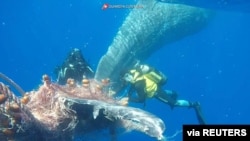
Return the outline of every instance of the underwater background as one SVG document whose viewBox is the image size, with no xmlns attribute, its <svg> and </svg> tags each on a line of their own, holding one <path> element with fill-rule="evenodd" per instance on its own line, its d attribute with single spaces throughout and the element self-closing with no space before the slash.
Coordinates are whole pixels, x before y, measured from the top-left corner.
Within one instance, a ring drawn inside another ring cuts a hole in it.
<svg viewBox="0 0 250 141">
<path fill-rule="evenodd" d="M 123 21 L 128 14 L 130 9 L 110 9 L 102 10 L 103 3 L 118 4 L 135 4 L 134 0 L 111 0 L 91 1 L 77 0 L 73 1 L 69 0 L 35 0 L 17 1 L 11 0 L 7 1 L 1 0 L 0 5 L 0 71 L 12 79 L 22 87 L 25 91 L 29 91 L 38 87 L 41 83 L 42 74 L 48 74 L 56 81 L 54 70 L 57 65 L 61 65 L 64 60 L 71 49 L 76 48 L 81 49 L 84 56 L 94 70 L 96 69 L 99 59 L 107 50 Z M 208 124 L 250 124 L 250 55 L 250 12 L 241 11 L 239 6 L 238 11 L 218 10 L 214 19 L 201 31 L 176 42 L 169 44 L 155 52 L 146 62 L 165 73 L 168 77 L 168 82 L 164 88 L 174 90 L 179 94 L 179 98 L 194 101 L 200 101 L 205 118 Z M 182 124 L 198 124 L 193 109 L 183 108 L 174 108 L 172 111 L 169 106 L 162 103 L 154 99 L 148 100 L 144 109 L 158 116 L 164 120 L 167 129 L 165 135 L 170 137 L 182 129 Z M 119 140 L 124 141 L 130 139 L 155 140 L 139 132 L 129 132 L 119 136 Z M 182 134 L 180 133 L 168 140 L 182 140 Z M 143 104 L 130 104 L 139 108 L 143 108 Z M 100 140 L 108 140 L 104 139 L 96 137 Z"/>
</svg>

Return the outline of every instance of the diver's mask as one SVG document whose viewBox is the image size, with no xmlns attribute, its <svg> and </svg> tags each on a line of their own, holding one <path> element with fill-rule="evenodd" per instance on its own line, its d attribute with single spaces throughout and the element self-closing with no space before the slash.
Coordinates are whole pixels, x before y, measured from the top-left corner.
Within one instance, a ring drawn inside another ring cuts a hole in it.
<svg viewBox="0 0 250 141">
<path fill-rule="evenodd" d="M 124 80 L 128 82 L 132 82 L 133 80 L 133 76 L 131 74 L 127 73 L 124 75 Z"/>
</svg>

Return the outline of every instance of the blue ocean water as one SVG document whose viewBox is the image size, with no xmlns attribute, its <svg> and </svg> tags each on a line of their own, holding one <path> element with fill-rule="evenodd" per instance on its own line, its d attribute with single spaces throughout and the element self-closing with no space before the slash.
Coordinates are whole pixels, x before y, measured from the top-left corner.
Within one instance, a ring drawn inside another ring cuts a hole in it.
<svg viewBox="0 0 250 141">
<path fill-rule="evenodd" d="M 101 10 L 103 3 L 122 4 L 132 4 L 136 1 L 113 0 L 107 1 L 72 1 L 68 0 L 40 1 L 16 1 L 10 0 L 8 1 L 0 1 L 0 71 L 10 77 L 17 83 L 21 85 L 24 90 L 29 91 L 38 87 L 41 82 L 41 77 L 44 73 L 54 76 L 53 71 L 56 65 L 61 64 L 69 51 L 73 48 L 80 48 L 83 54 L 90 64 L 95 69 L 101 56 L 107 51 L 107 47 L 111 44 L 112 40 L 130 9 L 113 9 Z M 176 90 L 181 98 L 193 101 L 200 101 L 205 118 L 209 124 L 250 124 L 250 112 L 249 94 L 248 90 L 250 87 L 250 48 L 250 13 L 238 11 L 217 11 L 216 17 L 202 31 L 166 46 L 154 53 L 147 61 L 148 62 L 163 72 L 168 76 L 168 82 L 165 88 Z M 146 104 L 145 110 L 155 114 L 163 119 L 167 127 L 166 136 L 171 136 L 177 131 L 181 130 L 183 124 L 197 124 L 193 109 L 180 108 L 176 108 L 172 110 L 166 105 L 154 99 L 149 99 Z M 135 139 L 154 140 L 143 134 L 135 132 L 130 133 L 123 134 L 118 138 L 121 140 Z M 173 140 L 181 140 L 181 134 L 178 134 Z M 132 106 L 143 107 L 139 103 Z"/>
</svg>

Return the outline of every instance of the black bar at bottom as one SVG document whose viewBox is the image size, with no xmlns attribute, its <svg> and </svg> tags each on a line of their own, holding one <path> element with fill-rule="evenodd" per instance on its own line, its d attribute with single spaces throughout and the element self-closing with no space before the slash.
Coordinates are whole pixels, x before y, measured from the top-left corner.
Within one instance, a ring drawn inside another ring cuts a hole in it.
<svg viewBox="0 0 250 141">
<path fill-rule="evenodd" d="M 250 125 L 183 125 L 183 141 L 199 141 L 203 140 L 208 139 L 215 141 L 218 140 L 235 139 L 238 141 L 250 141 Z"/>
</svg>

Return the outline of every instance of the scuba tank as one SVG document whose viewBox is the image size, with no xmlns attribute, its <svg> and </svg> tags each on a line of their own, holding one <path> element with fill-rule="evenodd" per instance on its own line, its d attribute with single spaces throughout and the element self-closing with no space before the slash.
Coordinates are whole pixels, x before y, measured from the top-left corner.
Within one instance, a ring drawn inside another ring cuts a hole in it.
<svg viewBox="0 0 250 141">
<path fill-rule="evenodd" d="M 143 73 L 145 77 L 155 82 L 155 83 L 163 85 L 164 84 L 167 82 L 167 77 L 161 72 L 153 68 L 146 65 L 141 65 L 140 68 L 141 68 L 141 72 Z"/>
<path fill-rule="evenodd" d="M 158 71 L 151 71 L 147 74 L 145 74 L 145 78 L 146 77 L 151 80 L 158 84 L 165 84 L 167 80 L 167 77 L 162 73 Z"/>
</svg>

